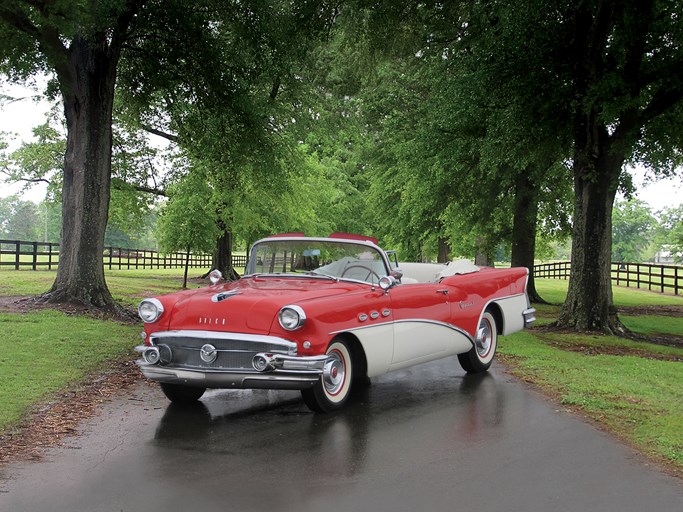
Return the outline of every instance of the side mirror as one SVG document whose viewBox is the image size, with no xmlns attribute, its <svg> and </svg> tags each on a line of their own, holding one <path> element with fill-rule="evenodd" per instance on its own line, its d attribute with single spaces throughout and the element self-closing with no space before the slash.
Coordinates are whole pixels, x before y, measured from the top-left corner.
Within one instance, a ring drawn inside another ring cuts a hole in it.
<svg viewBox="0 0 683 512">
<path fill-rule="evenodd" d="M 399 281 L 397 279 L 394 275 L 389 275 L 381 278 L 378 283 L 380 288 L 386 292 L 393 287 L 397 285 Z"/>
<path fill-rule="evenodd" d="M 389 274 L 392 276 L 398 281 L 400 281 L 401 280 L 403 276 L 403 272 L 401 269 L 397 268 L 396 268 Z"/>
</svg>

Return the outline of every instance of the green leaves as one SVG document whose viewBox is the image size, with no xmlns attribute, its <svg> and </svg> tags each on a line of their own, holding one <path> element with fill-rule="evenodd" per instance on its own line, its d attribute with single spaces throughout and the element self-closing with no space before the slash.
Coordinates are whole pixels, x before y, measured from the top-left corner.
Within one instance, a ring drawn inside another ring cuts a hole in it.
<svg viewBox="0 0 683 512">
<path fill-rule="evenodd" d="M 47 119 L 45 123 L 33 129 L 33 133 L 36 140 L 32 142 L 25 142 L 17 149 L 8 154 L 3 158 L 4 162 L 2 172 L 5 179 L 11 182 L 24 182 L 24 187 L 28 188 L 40 182 L 48 184 L 48 192 L 51 197 L 58 197 L 61 190 L 62 173 L 66 140 L 62 133 L 51 124 L 51 120 Z"/>
<path fill-rule="evenodd" d="M 654 251 L 651 246 L 654 237 L 657 221 L 647 205 L 639 199 L 615 203 L 612 218 L 612 261 L 629 262 L 638 262 L 646 260 Z"/>
<path fill-rule="evenodd" d="M 160 247 L 163 252 L 174 252 L 192 250 L 196 252 L 211 253 L 214 248 L 215 242 L 218 232 L 215 215 L 215 208 L 212 201 L 213 192 L 207 181 L 202 169 L 196 169 L 188 174 L 183 180 L 168 188 L 171 198 L 163 208 L 158 224 L 158 238 Z"/>
</svg>

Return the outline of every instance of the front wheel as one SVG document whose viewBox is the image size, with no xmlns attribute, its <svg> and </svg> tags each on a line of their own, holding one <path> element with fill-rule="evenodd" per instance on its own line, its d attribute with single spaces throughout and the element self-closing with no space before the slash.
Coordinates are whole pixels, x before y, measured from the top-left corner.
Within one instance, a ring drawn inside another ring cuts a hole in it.
<svg viewBox="0 0 683 512">
<path fill-rule="evenodd" d="M 160 383 L 160 386 L 163 392 L 170 401 L 177 404 L 189 404 L 197 402 L 205 392 L 206 388 L 198 387 L 194 387 L 176 384 L 164 383 Z"/>
<path fill-rule="evenodd" d="M 458 355 L 459 362 L 463 369 L 468 373 L 478 373 L 486 371 L 491 366 L 497 346 L 497 329 L 495 320 L 490 312 L 486 311 L 483 315 L 478 327 L 475 339 L 474 347 L 468 352 Z"/>
<path fill-rule="evenodd" d="M 339 339 L 334 339 L 326 351 L 329 357 L 319 381 L 311 388 L 302 390 L 301 394 L 306 405 L 314 412 L 326 413 L 341 409 L 349 397 L 353 375 L 353 362 L 350 349 L 346 341 Z"/>
</svg>

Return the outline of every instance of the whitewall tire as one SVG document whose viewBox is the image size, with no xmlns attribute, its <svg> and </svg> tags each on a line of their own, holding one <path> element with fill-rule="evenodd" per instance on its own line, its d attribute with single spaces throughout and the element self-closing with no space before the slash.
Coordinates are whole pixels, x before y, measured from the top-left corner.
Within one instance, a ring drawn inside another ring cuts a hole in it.
<svg viewBox="0 0 683 512">
<path fill-rule="evenodd" d="M 487 310 L 482 316 L 475 337 L 474 346 L 469 352 L 458 355 L 459 362 L 464 370 L 468 373 L 477 373 L 485 371 L 491 366 L 497 347 L 497 339 L 498 335 L 496 322 L 492 314 Z"/>
<path fill-rule="evenodd" d="M 336 338 L 329 345 L 326 354 L 330 356 L 320 380 L 311 388 L 302 390 L 302 396 L 307 406 L 315 412 L 331 412 L 342 408 L 348 399 L 351 389 L 354 366 L 350 348 L 347 342 L 340 338 Z"/>
</svg>

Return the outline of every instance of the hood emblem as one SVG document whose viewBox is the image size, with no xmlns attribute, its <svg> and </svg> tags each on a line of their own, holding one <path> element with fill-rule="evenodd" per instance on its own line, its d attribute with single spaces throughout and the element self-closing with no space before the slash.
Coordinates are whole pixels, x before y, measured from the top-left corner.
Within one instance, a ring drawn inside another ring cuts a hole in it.
<svg viewBox="0 0 683 512">
<path fill-rule="evenodd" d="M 220 318 L 216 317 L 199 317 L 198 323 L 200 324 L 209 325 L 225 325 L 226 323 L 226 318 L 224 317 Z"/>
<path fill-rule="evenodd" d="M 233 296 L 237 295 L 241 293 L 239 290 L 229 290 L 231 291 L 227 291 L 218 293 L 211 297 L 211 301 L 214 302 L 220 302 Z"/>
</svg>

